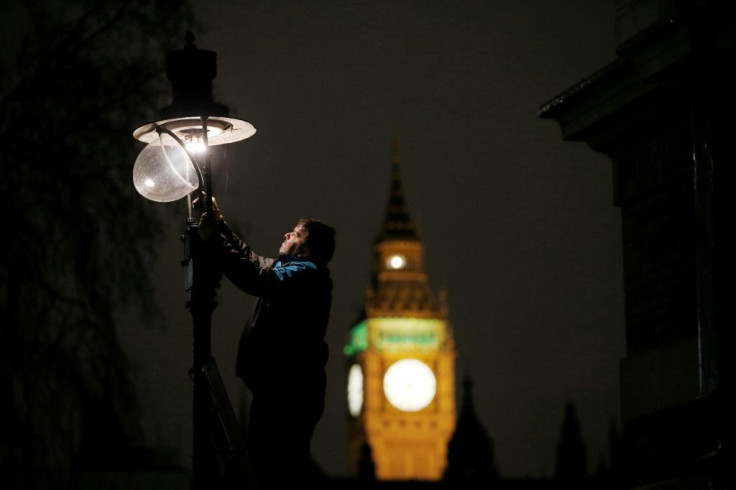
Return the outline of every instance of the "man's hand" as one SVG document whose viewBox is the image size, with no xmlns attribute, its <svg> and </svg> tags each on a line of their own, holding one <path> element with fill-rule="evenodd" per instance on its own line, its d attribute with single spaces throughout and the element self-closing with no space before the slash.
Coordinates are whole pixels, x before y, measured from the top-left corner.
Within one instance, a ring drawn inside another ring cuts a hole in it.
<svg viewBox="0 0 736 490">
<path fill-rule="evenodd" d="M 218 225 L 219 223 L 216 217 L 211 213 L 203 213 L 200 218 L 198 230 L 198 233 L 201 239 L 206 242 L 210 241 L 212 237 L 218 233 Z"/>
<path fill-rule="evenodd" d="M 198 233 L 201 238 L 206 242 L 210 241 L 211 238 L 218 233 L 219 225 L 220 222 L 224 221 L 224 218 L 216 203 L 214 196 L 212 199 L 212 210 L 201 214 L 199 224 Z M 198 199 L 193 202 L 193 206 L 197 204 Z"/>
<path fill-rule="evenodd" d="M 207 210 L 205 209 L 206 197 L 205 192 L 200 192 L 199 196 L 192 201 L 192 208 L 195 209 L 199 208 L 204 214 Z M 215 215 L 219 221 L 223 221 L 224 219 L 222 214 L 217 205 L 215 197 L 213 195 L 212 200 L 212 209 Z"/>
</svg>

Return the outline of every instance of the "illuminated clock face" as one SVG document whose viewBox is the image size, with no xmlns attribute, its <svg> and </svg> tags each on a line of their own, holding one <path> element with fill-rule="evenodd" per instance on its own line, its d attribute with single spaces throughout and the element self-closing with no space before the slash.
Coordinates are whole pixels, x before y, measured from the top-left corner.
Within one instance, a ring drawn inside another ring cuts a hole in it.
<svg viewBox="0 0 736 490">
<path fill-rule="evenodd" d="M 351 416 L 356 417 L 360 414 L 363 402 L 363 374 L 360 365 L 355 364 L 351 366 L 348 375 L 348 385 L 347 389 L 348 403 L 348 409 Z"/>
<path fill-rule="evenodd" d="M 387 266 L 391 269 L 403 269 L 406 265 L 406 259 L 404 255 L 398 254 L 392 254 L 387 260 Z"/>
<path fill-rule="evenodd" d="M 422 410 L 430 404 L 436 393 L 436 378 L 431 368 L 424 363 L 416 359 L 402 359 L 391 365 L 386 372 L 383 381 L 384 393 L 391 404 L 398 409 L 407 412 L 414 412 Z"/>
</svg>

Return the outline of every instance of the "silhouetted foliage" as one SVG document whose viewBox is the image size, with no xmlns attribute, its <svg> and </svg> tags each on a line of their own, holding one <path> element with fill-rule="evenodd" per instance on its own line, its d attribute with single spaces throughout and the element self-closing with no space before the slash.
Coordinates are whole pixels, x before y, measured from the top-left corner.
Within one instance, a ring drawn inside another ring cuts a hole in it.
<svg viewBox="0 0 736 490">
<path fill-rule="evenodd" d="M 154 111 L 168 92 L 163 57 L 168 48 L 182 44 L 184 31 L 191 26 L 192 15 L 186 2 L 168 0 L 54 1 L 4 2 L 2 22 L 6 38 L 0 60 L 0 141 L 2 168 L 0 187 L 7 219 L 0 258 L 0 347 L 0 385 L 3 411 L 0 429 L 0 465 L 5 469 L 30 468 L 61 468 L 141 464 L 134 448 L 142 443 L 135 398 L 125 358 L 117 339 L 116 324 L 122 312 L 137 311 L 145 317 L 155 313 L 148 272 L 160 223 L 135 192 L 131 180 L 133 162 L 140 147 L 131 136 L 133 128 L 158 116 Z"/>
<path fill-rule="evenodd" d="M 567 403 L 562 426 L 561 437 L 557 450 L 556 471 L 556 478 L 565 481 L 581 480 L 587 476 L 587 457 L 586 448 L 582 439 L 580 425 L 576 413 L 575 407 L 573 403 Z"/>
</svg>

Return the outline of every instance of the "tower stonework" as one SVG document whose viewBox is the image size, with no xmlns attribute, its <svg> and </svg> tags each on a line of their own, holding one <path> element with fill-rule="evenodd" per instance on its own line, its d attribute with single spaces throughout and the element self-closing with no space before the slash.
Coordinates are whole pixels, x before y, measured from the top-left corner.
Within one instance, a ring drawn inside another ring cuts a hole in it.
<svg viewBox="0 0 736 490">
<path fill-rule="evenodd" d="M 348 374 L 348 418 L 351 461 L 355 474 L 361 468 L 372 465 L 378 480 L 440 480 L 447 464 L 447 444 L 455 429 L 455 355 L 454 342 L 447 316 L 446 296 L 442 293 L 436 294 L 430 287 L 423 261 L 423 244 L 406 207 L 401 179 L 398 144 L 394 141 L 391 164 L 391 189 L 386 213 L 373 248 L 373 263 L 372 280 L 366 291 L 363 316 L 351 329 L 345 350 Z M 373 458 L 371 462 L 361 461 L 367 457 Z"/>
</svg>

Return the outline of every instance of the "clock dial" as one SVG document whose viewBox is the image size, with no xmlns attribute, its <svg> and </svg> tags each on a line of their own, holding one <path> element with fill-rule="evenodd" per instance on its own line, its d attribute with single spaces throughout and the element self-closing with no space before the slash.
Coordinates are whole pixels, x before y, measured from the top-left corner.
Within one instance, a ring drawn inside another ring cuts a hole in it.
<svg viewBox="0 0 736 490">
<path fill-rule="evenodd" d="M 383 381 L 384 393 L 391 404 L 399 410 L 410 412 L 420 411 L 428 406 L 434 398 L 436 391 L 436 378 L 430 367 L 416 359 L 402 359 L 392 364 L 385 373 Z"/>
<path fill-rule="evenodd" d="M 403 255 L 397 254 L 392 254 L 387 260 L 387 266 L 391 269 L 403 269 L 406 265 L 406 259 Z"/>
<path fill-rule="evenodd" d="M 356 417 L 359 415 L 362 408 L 363 400 L 363 374 L 360 365 L 355 364 L 351 366 L 348 375 L 348 385 L 347 389 L 348 405 L 348 409 L 351 416 Z"/>
</svg>

